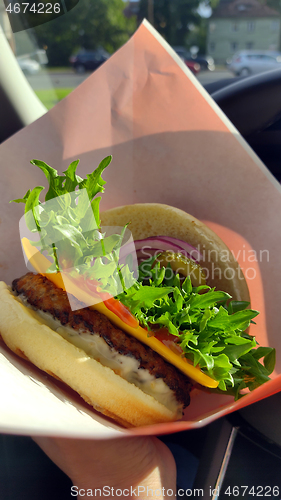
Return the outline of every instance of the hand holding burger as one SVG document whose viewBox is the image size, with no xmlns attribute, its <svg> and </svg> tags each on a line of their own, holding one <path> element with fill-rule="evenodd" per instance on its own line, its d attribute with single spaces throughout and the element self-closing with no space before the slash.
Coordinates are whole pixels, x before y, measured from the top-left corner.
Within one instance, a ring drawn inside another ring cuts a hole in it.
<svg viewBox="0 0 281 500">
<path fill-rule="evenodd" d="M 114 439 L 96 440 L 73 439 L 42 437 L 33 438 L 36 442 L 49 457 L 72 481 L 71 496 L 78 498 L 100 495 L 99 490 L 104 494 L 102 496 L 112 498 L 118 497 L 122 498 L 147 500 L 151 499 L 151 491 L 160 500 L 167 498 L 167 493 L 169 489 L 169 498 L 176 499 L 176 465 L 172 454 L 166 445 L 157 438 L 140 436 Z M 108 496 L 111 491 L 112 495 Z"/>
</svg>

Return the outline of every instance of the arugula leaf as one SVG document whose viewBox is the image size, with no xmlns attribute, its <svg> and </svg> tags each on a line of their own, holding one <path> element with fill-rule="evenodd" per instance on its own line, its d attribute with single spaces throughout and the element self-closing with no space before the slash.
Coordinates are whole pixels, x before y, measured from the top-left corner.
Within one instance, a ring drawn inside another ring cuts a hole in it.
<svg viewBox="0 0 281 500">
<path fill-rule="evenodd" d="M 91 174 L 87 175 L 87 179 L 83 180 L 78 184 L 80 189 L 86 188 L 90 201 L 93 199 L 98 192 L 104 192 L 103 186 L 107 183 L 102 179 L 101 175 L 105 168 L 110 164 L 112 160 L 112 156 L 108 156 L 103 159 L 95 171 Z"/>
<path fill-rule="evenodd" d="M 258 313 L 247 308 L 248 302 L 235 302 L 231 308 L 230 296 L 224 292 L 214 290 L 207 286 L 193 287 L 189 276 L 181 283 L 178 277 L 169 272 L 167 280 L 162 267 L 160 274 L 159 261 L 155 266 L 155 259 L 150 258 L 139 265 L 139 280 L 128 290 L 118 296 L 119 300 L 133 312 L 143 326 L 150 330 L 152 325 L 156 325 L 160 328 L 166 328 L 171 335 L 176 336 L 185 355 L 195 366 L 199 366 L 201 370 L 219 382 L 216 391 L 234 395 L 236 399 L 242 396 L 244 389 L 252 390 L 259 385 L 267 381 L 275 365 L 275 350 L 269 347 L 256 347 L 256 340 L 244 330 Z"/>
<path fill-rule="evenodd" d="M 36 225 L 37 231 L 40 231 L 39 219 L 35 211 L 35 209 L 39 204 L 39 198 L 41 191 L 45 188 L 41 186 L 37 186 L 39 187 L 35 187 L 32 191 L 30 191 L 25 203 L 25 209 L 26 223 L 28 228 L 33 232 L 34 232 L 34 220 Z"/>
<path fill-rule="evenodd" d="M 196 293 L 191 296 L 190 303 L 191 307 L 203 308 L 215 306 L 219 301 L 229 299 L 232 297 L 230 295 L 224 292 L 218 291 L 212 291 L 212 290 L 207 293 L 201 295 L 201 294 Z"/>
<path fill-rule="evenodd" d="M 79 251 L 77 252 L 81 252 L 80 241 L 82 240 L 86 241 L 83 235 L 78 229 L 73 226 L 69 224 L 60 224 L 58 225 L 54 225 L 53 228 L 60 232 L 71 244 L 73 246 Z"/>
<path fill-rule="evenodd" d="M 26 203 L 26 202 L 29 197 L 31 190 L 29 189 L 23 198 L 12 200 L 8 203 L 16 202 L 14 203 Z"/>
<path fill-rule="evenodd" d="M 94 272 L 102 289 L 120 291 L 120 280 L 123 286 L 132 282 L 132 274 L 127 266 L 123 266 L 121 271 L 118 262 L 119 250 L 122 243 L 125 227 L 121 235 L 112 235 L 107 239 L 99 232 L 99 209 L 100 197 L 95 198 L 96 194 L 103 191 L 105 182 L 102 178 L 103 171 L 110 164 L 112 157 L 108 156 L 101 161 L 96 170 L 83 179 L 76 174 L 79 160 L 73 161 L 63 173 L 59 176 L 57 170 L 41 160 L 32 160 L 31 164 L 39 168 L 45 175 L 49 184 L 44 205 L 39 199 L 43 186 L 37 186 L 32 190 L 28 190 L 24 197 L 12 201 L 25 204 L 25 217 L 27 225 L 30 231 L 39 233 L 39 241 L 30 242 L 55 260 L 49 270 L 58 271 L 60 267 L 65 268 L 73 268 L 90 279 L 95 279 Z M 99 258 L 103 256 L 107 256 L 104 261 Z"/>
<path fill-rule="evenodd" d="M 91 276 L 92 274 L 95 280 L 103 279 L 107 279 L 114 274 L 116 267 L 114 262 L 111 262 L 104 264 L 102 258 L 101 260 L 100 258 L 95 260 L 94 265 L 93 265 L 89 274 Z"/>
<path fill-rule="evenodd" d="M 65 190 L 62 187 L 62 185 L 63 177 L 58 176 L 57 170 L 54 169 L 44 162 L 39 160 L 31 160 L 31 162 L 30 163 L 36 166 L 42 170 L 46 177 L 49 183 L 49 189 L 45 197 L 45 201 L 47 201 L 60 195 L 65 194 Z"/>
<path fill-rule="evenodd" d="M 228 345 L 228 346 L 224 348 L 223 353 L 228 357 L 229 361 L 233 363 L 237 363 L 239 358 L 245 354 L 246 354 L 256 345 L 255 341 L 251 341 L 253 342 L 248 342 L 245 344 Z"/>
<path fill-rule="evenodd" d="M 143 307 L 149 309 L 157 300 L 162 299 L 168 295 L 169 293 L 173 292 L 173 288 L 169 287 L 159 288 L 147 286 L 142 286 L 131 295 L 131 297 L 134 301 L 139 303 L 139 308 Z"/>
<path fill-rule="evenodd" d="M 209 320 L 213 315 L 211 310 L 209 309 L 205 309 L 205 310 L 200 321 L 199 326 L 199 332 L 201 332 L 205 330 L 208 322 Z"/>
<path fill-rule="evenodd" d="M 244 301 L 236 301 L 232 300 L 229 304 L 228 306 L 228 310 L 229 314 L 232 314 L 239 311 L 246 309 L 250 304 L 250 302 Z"/>
<path fill-rule="evenodd" d="M 101 197 L 98 197 L 91 201 L 91 206 L 96 222 L 97 225 L 100 226 L 99 210 L 99 206 L 101 199 Z"/>
<path fill-rule="evenodd" d="M 248 310 L 239 311 L 230 315 L 226 314 L 222 319 L 217 316 L 213 319 L 209 321 L 208 326 L 215 328 L 219 327 L 224 328 L 231 328 L 245 330 L 249 326 L 250 320 L 257 316 L 259 313 L 255 311 L 247 309 Z"/>
<path fill-rule="evenodd" d="M 264 358 L 263 362 L 266 369 L 268 370 L 269 374 L 271 374 L 274 369 L 276 360 L 276 350 L 269 347 L 259 347 L 252 353 L 254 358 L 260 360 L 258 359 Z"/>
<path fill-rule="evenodd" d="M 65 181 L 64 187 L 67 192 L 70 192 L 75 190 L 76 186 L 78 186 L 80 182 L 81 183 L 83 179 L 80 177 L 76 175 L 76 170 L 80 160 L 74 160 L 69 166 L 67 170 L 63 172 L 65 175 L 66 180 Z"/>
<path fill-rule="evenodd" d="M 264 357 L 264 361 L 263 359 L 264 365 L 264 366 L 268 372 L 268 374 L 271 374 L 273 371 L 275 367 L 276 361 L 276 349 L 274 349 L 268 348 L 268 352 Z"/>
<path fill-rule="evenodd" d="M 192 291 L 192 287 L 191 280 L 190 276 L 187 276 L 184 281 L 182 285 L 182 290 L 188 295 L 190 295 Z"/>
</svg>

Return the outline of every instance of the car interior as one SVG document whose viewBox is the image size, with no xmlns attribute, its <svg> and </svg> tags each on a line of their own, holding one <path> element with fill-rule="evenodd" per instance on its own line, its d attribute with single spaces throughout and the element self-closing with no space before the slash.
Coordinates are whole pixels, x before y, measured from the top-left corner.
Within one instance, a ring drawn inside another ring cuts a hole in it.
<svg viewBox="0 0 281 500">
<path fill-rule="evenodd" d="M 186 498 L 196 496 L 208 499 L 250 498 L 254 496 L 267 496 L 280 498 L 281 438 L 281 394 L 276 394 L 268 398 L 202 427 L 196 429 L 160 437 L 174 453 L 179 473 L 178 488 L 184 489 L 184 494 L 177 498 Z M 277 180 L 281 182 L 281 70 L 275 70 L 255 76 L 229 78 L 205 84 L 205 88 L 211 96 Z M 37 500 L 70 498 L 70 481 L 44 454 L 30 438 L 23 436 L 12 436 L 1 434 L 0 439 L 0 497 L 4 500 L 28 499 Z M 48 111 L 37 97 L 17 63 L 12 49 L 2 31 L 0 35 L 0 136 L 1 143 Z M 48 70 L 44 69 L 47 78 Z"/>
</svg>

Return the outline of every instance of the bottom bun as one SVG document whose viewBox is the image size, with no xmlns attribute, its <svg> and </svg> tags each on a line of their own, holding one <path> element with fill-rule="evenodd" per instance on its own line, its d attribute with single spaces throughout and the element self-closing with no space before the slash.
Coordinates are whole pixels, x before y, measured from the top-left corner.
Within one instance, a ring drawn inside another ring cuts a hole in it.
<svg viewBox="0 0 281 500">
<path fill-rule="evenodd" d="M 179 417 L 174 413 L 152 397 L 142 392 L 139 388 L 123 379 L 112 370 L 90 357 L 81 349 L 73 345 L 47 326 L 40 323 L 36 317 L 36 312 L 22 305 L 12 293 L 4 282 L 0 282 L 0 334 L 7 346 L 16 354 L 30 361 L 37 367 L 65 383 L 79 394 L 83 399 L 97 410 L 107 416 L 112 418 L 125 427 L 140 426 L 173 421 Z"/>
</svg>

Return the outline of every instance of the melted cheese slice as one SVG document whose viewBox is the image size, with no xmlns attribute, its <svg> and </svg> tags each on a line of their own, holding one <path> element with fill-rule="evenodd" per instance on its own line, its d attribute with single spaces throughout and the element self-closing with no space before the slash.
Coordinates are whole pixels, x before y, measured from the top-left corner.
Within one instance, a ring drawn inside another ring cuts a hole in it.
<svg viewBox="0 0 281 500">
<path fill-rule="evenodd" d="M 194 381 L 206 387 L 215 388 L 218 386 L 218 382 L 205 374 L 198 368 L 190 364 L 187 359 L 172 351 L 159 340 L 152 336 L 148 336 L 148 331 L 140 326 L 134 328 L 126 324 L 116 315 L 105 306 L 98 296 L 81 289 L 74 283 L 70 280 L 67 274 L 63 273 L 63 279 L 61 273 L 45 273 L 50 266 L 50 261 L 44 256 L 34 247 L 32 246 L 27 238 L 22 238 L 22 245 L 27 258 L 31 264 L 38 273 L 43 274 L 58 287 L 75 296 L 80 301 L 86 304 L 93 303 L 95 300 L 98 301 L 89 307 L 98 311 L 106 316 L 114 325 L 133 336 L 143 343 L 147 345 L 169 362 Z"/>
</svg>

